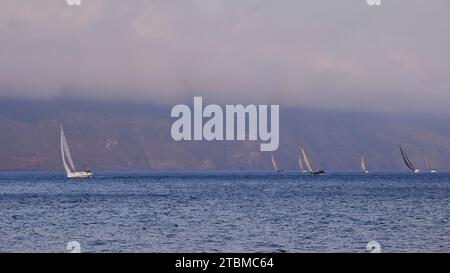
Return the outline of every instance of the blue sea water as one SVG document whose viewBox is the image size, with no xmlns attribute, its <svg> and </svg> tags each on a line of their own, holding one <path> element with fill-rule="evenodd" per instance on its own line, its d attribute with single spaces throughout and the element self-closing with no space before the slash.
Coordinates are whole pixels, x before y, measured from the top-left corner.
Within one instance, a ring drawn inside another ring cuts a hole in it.
<svg viewBox="0 0 450 273">
<path fill-rule="evenodd" d="M 97 173 L 92 180 L 67 180 L 60 172 L 0 172 L 0 252 L 67 252 L 67 243 L 74 240 L 80 243 L 82 252 L 367 252 L 366 246 L 369 241 L 377 241 L 381 246 L 381 252 L 450 252 L 450 174 L 444 173 L 415 175 L 407 173 L 375 173 L 368 175 L 356 173 L 334 173 L 323 176 L 310 176 L 292 172 L 279 175 L 268 172 L 111 172 Z"/>
</svg>

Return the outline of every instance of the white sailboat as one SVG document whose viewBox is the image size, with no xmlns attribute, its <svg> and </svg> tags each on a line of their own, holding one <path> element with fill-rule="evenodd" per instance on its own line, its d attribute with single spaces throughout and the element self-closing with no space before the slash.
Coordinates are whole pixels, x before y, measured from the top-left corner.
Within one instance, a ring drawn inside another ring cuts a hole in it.
<svg viewBox="0 0 450 273">
<path fill-rule="evenodd" d="M 89 170 L 78 172 L 75 169 L 75 168 L 68 146 L 63 129 L 62 124 L 61 127 L 61 149 L 62 159 L 65 171 L 66 171 L 67 178 L 89 178 L 94 174 Z"/>
<path fill-rule="evenodd" d="M 281 173 L 285 170 L 279 168 L 277 163 L 273 154 L 271 154 L 271 158 L 272 162 L 274 168 L 277 173 Z"/>
<path fill-rule="evenodd" d="M 364 157 L 361 157 L 361 168 L 363 172 L 363 173 L 368 174 L 369 172 L 366 166 L 365 160 Z"/>
<path fill-rule="evenodd" d="M 312 169 L 310 161 L 303 147 L 302 146 L 301 151 L 306 167 L 308 173 L 314 175 L 324 175 L 325 173 L 325 171 L 323 170 L 314 170 Z"/>
<path fill-rule="evenodd" d="M 429 160 L 427 160 L 429 159 L 425 157 L 424 160 L 430 173 L 434 173 L 438 172 L 434 169 L 433 169 L 431 164 Z"/>
</svg>

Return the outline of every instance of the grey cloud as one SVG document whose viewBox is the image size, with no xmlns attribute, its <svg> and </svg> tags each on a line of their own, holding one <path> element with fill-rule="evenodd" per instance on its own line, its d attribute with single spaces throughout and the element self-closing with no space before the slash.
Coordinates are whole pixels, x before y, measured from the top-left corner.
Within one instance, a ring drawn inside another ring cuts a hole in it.
<svg viewBox="0 0 450 273">
<path fill-rule="evenodd" d="M 63 0 L 24 1 L 6 0 L 0 2 L 0 96 L 33 97 L 39 98 L 66 96 L 107 100 L 122 99 L 174 103 L 196 95 L 203 95 L 208 102 L 279 103 L 294 106 L 382 111 L 417 111 L 450 113 L 447 104 L 450 98 L 450 2 L 444 0 L 424 1 L 383 0 L 383 7 L 369 7 L 364 0 L 331 1 L 327 0 L 306 1 L 244 0 L 158 0 L 152 1 L 84 0 L 81 7 L 68 7 Z"/>
</svg>

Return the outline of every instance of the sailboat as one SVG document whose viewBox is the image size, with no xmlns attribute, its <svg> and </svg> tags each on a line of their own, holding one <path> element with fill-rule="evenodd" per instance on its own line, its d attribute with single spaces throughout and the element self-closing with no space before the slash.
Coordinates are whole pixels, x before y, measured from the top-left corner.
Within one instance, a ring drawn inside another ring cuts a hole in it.
<svg viewBox="0 0 450 273">
<path fill-rule="evenodd" d="M 404 162 L 405 164 L 412 172 L 417 173 L 421 170 L 417 169 L 407 156 L 405 152 L 404 151 L 400 145 L 399 148 Z"/>
<path fill-rule="evenodd" d="M 325 173 L 325 171 L 323 170 L 313 170 L 311 166 L 311 163 L 306 152 L 305 151 L 303 147 L 302 146 L 301 151 L 306 167 L 308 173 L 314 175 L 324 175 Z"/>
<path fill-rule="evenodd" d="M 61 126 L 61 149 L 62 159 L 65 171 L 66 171 L 67 178 L 88 178 L 92 177 L 93 173 L 89 170 L 78 172 L 75 169 L 74 165 L 68 146 L 62 125 Z"/>
<path fill-rule="evenodd" d="M 309 171 L 305 170 L 303 163 L 301 154 L 299 154 L 298 160 L 301 172 L 303 173 L 307 173 Z"/>
<path fill-rule="evenodd" d="M 432 168 L 430 161 L 425 157 L 424 160 L 428 169 L 430 173 L 434 173 L 438 172 L 436 170 Z"/>
<path fill-rule="evenodd" d="M 369 172 L 366 166 L 365 160 L 364 157 L 361 157 L 361 161 L 360 165 L 361 163 L 361 168 L 363 173 L 368 174 Z"/>
<path fill-rule="evenodd" d="M 273 154 L 271 154 L 271 158 L 272 162 L 274 168 L 277 173 L 281 173 L 284 172 L 284 169 L 281 169 L 279 168 L 277 163 Z"/>
</svg>

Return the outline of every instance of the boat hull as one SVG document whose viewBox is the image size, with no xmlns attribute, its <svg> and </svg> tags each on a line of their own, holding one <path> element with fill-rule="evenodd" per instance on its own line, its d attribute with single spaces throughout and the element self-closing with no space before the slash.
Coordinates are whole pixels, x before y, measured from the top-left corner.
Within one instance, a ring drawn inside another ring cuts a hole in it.
<svg viewBox="0 0 450 273">
<path fill-rule="evenodd" d="M 68 173 L 67 178 L 73 179 L 74 178 L 76 179 L 77 178 L 81 179 L 90 178 L 93 176 L 93 173 L 89 172 L 76 172 L 74 173 L 69 174 Z"/>
<path fill-rule="evenodd" d="M 323 170 L 319 170 L 315 171 L 309 173 L 312 175 L 325 175 L 325 171 Z"/>
</svg>

